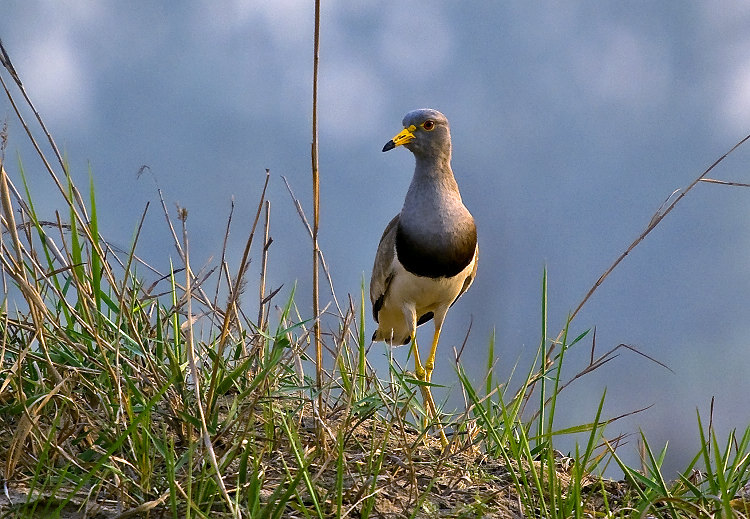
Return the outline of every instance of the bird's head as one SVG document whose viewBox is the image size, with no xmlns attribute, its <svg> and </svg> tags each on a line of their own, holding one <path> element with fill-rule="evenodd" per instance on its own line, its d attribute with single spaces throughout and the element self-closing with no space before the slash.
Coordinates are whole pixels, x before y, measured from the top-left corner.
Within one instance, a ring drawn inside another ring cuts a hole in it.
<svg viewBox="0 0 750 519">
<path fill-rule="evenodd" d="M 402 122 L 404 129 L 384 145 L 382 152 L 388 151 L 398 146 L 402 145 L 416 155 L 427 156 L 438 156 L 447 152 L 450 156 L 450 132 L 448 120 L 441 112 L 433 109 L 419 109 L 407 113 Z"/>
</svg>

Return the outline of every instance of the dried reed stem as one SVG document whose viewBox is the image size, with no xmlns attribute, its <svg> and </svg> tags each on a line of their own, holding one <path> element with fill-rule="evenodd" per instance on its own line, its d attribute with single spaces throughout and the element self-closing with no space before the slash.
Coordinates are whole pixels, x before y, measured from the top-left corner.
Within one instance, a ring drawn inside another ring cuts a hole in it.
<svg viewBox="0 0 750 519">
<path fill-rule="evenodd" d="M 315 9 L 314 47 L 313 66 L 312 135 L 311 157 L 312 163 L 313 211 L 313 270 L 312 277 L 313 285 L 312 289 L 313 295 L 314 334 L 316 367 L 317 413 L 315 424 L 316 435 L 320 445 L 325 448 L 325 439 L 321 421 L 323 416 L 322 369 L 322 345 L 319 315 L 319 252 L 318 240 L 320 191 L 318 161 L 318 131 L 317 108 L 319 50 L 320 8 L 320 0 L 315 0 Z"/>
</svg>

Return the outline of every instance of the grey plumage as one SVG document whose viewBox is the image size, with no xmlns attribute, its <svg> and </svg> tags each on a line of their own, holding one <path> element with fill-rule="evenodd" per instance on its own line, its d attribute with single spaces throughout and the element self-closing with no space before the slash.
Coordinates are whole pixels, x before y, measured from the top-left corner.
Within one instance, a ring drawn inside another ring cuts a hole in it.
<svg viewBox="0 0 750 519">
<path fill-rule="evenodd" d="M 404 130 L 384 147 L 384 152 L 402 144 L 414 154 L 416 162 L 414 174 L 401 211 L 387 226 L 381 238 L 376 255 L 370 289 L 374 318 L 380 325 L 373 338 L 399 344 L 406 344 L 412 340 L 415 327 L 438 315 L 440 327 L 447 310 L 470 286 L 476 273 L 477 235 L 474 219 L 464 205 L 450 165 L 451 155 L 450 130 L 446 117 L 436 110 L 422 109 L 408 113 L 403 120 Z M 420 283 L 419 294 L 409 294 L 401 287 L 397 295 L 391 291 L 395 276 Z M 413 308 L 415 315 L 408 315 Z"/>
<path fill-rule="evenodd" d="M 411 344 L 415 363 L 415 374 L 418 380 L 429 383 L 435 363 L 435 356 L 443 321 L 448 310 L 471 285 L 476 274 L 478 252 L 476 227 L 473 217 L 464 205 L 450 165 L 451 145 L 448 121 L 442 113 L 431 109 L 410 111 L 403 119 L 404 129 L 383 147 L 384 152 L 403 145 L 414 154 L 416 162 L 414 174 L 401 211 L 387 226 L 378 245 L 370 286 L 370 296 L 378 328 L 373 336 L 373 341 L 385 341 L 394 345 Z M 429 355 L 423 366 L 416 342 L 416 327 L 430 320 L 434 321 L 435 330 Z M 420 384 L 427 413 L 437 420 L 438 412 L 428 384 Z M 439 425 L 441 443 L 447 447 L 448 439 Z"/>
</svg>

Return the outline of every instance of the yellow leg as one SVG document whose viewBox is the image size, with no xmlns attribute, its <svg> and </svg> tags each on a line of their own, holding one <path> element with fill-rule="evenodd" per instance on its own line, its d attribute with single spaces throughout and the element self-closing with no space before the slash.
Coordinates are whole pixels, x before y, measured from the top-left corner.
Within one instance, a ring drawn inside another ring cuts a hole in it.
<svg viewBox="0 0 750 519">
<path fill-rule="evenodd" d="M 421 381 L 425 380 L 426 373 L 425 369 L 421 364 L 419 352 L 416 341 L 416 334 L 414 334 L 412 338 L 411 345 L 412 353 L 414 357 L 415 361 L 415 374 L 417 379 Z"/>
<path fill-rule="evenodd" d="M 430 352 L 424 367 L 427 382 L 431 382 L 431 376 L 434 369 L 436 352 L 440 334 L 440 329 L 437 325 L 436 327 Z"/>
<path fill-rule="evenodd" d="M 413 336 L 411 344 L 412 352 L 415 362 L 415 377 L 421 382 L 425 382 L 427 375 L 426 371 L 421 362 L 418 347 L 416 341 L 416 336 Z M 425 411 L 429 416 L 434 418 L 436 411 L 435 405 L 428 387 L 420 384 L 420 389 L 422 393 L 425 407 Z M 424 424 L 426 428 L 426 420 Z"/>
<path fill-rule="evenodd" d="M 435 356 L 437 341 L 439 337 L 439 328 L 436 332 L 430 354 L 424 367 L 422 366 L 416 341 L 415 335 L 412 340 L 412 350 L 415 361 L 415 375 L 420 382 L 430 382 L 432 372 L 434 368 Z M 420 389 L 422 393 L 425 410 L 428 416 L 433 420 L 438 421 L 436 425 L 440 436 L 442 446 L 446 447 L 449 443 L 441 424 L 439 422 L 439 418 L 436 406 L 429 386 L 421 384 Z M 423 423 L 426 429 L 426 418 Z"/>
</svg>

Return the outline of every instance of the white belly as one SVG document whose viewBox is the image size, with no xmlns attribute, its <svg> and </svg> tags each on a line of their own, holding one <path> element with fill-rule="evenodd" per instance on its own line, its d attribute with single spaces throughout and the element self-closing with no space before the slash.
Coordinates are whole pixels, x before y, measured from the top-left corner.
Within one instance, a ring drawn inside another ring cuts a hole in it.
<svg viewBox="0 0 750 519">
<path fill-rule="evenodd" d="M 379 323 L 376 339 L 381 340 L 398 345 L 409 342 L 415 330 L 417 319 L 428 312 L 434 312 L 436 325 L 441 325 L 446 312 L 461 292 L 467 277 L 472 273 L 476 259 L 476 255 L 471 263 L 457 276 L 449 278 L 433 278 L 417 276 L 406 271 L 395 258 L 392 267 L 394 271 L 394 276 L 383 304 L 378 315 Z"/>
</svg>

